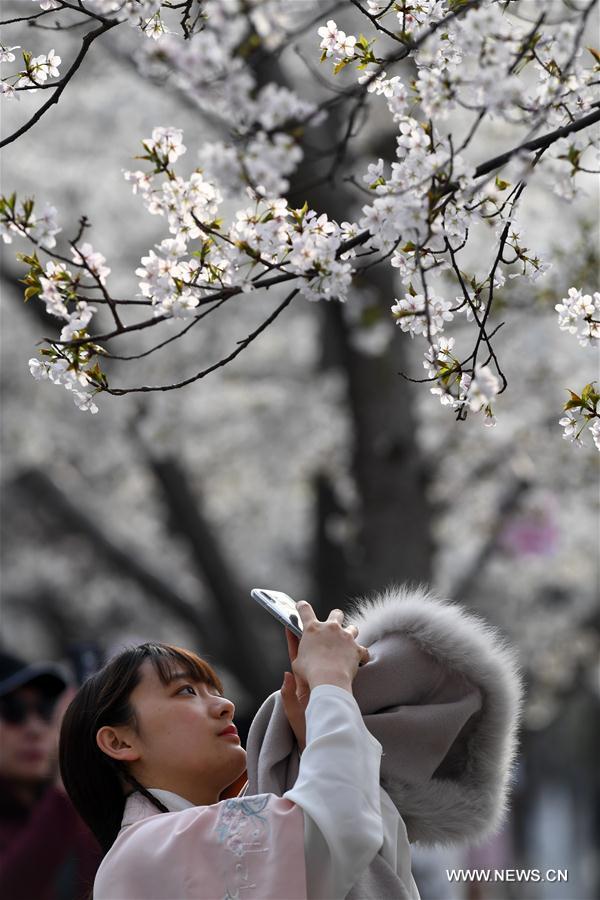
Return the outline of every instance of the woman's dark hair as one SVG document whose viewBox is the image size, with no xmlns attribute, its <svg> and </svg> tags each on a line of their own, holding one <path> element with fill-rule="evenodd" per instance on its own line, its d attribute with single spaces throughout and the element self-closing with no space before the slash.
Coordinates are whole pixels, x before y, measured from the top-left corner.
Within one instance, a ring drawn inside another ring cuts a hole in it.
<svg viewBox="0 0 600 900">
<path fill-rule="evenodd" d="M 104 853 L 110 849 L 120 829 L 126 799 L 124 787 L 126 783 L 144 795 L 162 812 L 167 812 L 166 807 L 132 776 L 125 765 L 105 754 L 96 744 L 96 734 L 102 726 L 130 725 L 137 730 L 135 711 L 130 702 L 130 695 L 141 681 L 140 666 L 149 659 L 164 685 L 169 684 L 176 672 L 183 672 L 196 681 L 210 685 L 222 693 L 223 687 L 218 677 L 209 664 L 190 651 L 162 643 L 145 643 L 138 646 L 127 648 L 109 661 L 103 668 L 86 680 L 68 707 L 62 722 L 59 750 L 60 771 L 65 788 L 76 809 L 98 839 Z"/>
</svg>

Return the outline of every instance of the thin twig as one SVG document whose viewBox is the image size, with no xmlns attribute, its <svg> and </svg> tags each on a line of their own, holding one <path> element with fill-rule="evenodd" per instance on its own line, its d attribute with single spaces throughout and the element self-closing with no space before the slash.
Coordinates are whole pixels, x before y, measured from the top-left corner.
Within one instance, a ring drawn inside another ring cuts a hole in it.
<svg viewBox="0 0 600 900">
<path fill-rule="evenodd" d="M 80 50 L 74 62 L 63 78 L 57 83 L 57 87 L 51 98 L 43 104 L 29 120 L 12 134 L 0 142 L 0 148 L 10 144 L 33 127 L 53 105 L 57 104 L 65 88 L 81 65 L 92 43 L 103 34 L 121 22 L 115 20 L 105 22 L 95 29 L 84 36 Z"/>
<path fill-rule="evenodd" d="M 233 360 L 257 338 L 285 309 L 299 292 L 299 288 L 294 288 L 284 300 L 267 319 L 244 339 L 238 343 L 238 347 L 223 359 L 188 378 L 170 385 L 156 386 L 144 386 L 136 388 L 121 389 L 115 388 L 108 388 L 105 392 L 116 396 L 120 396 L 130 393 L 159 391 L 164 392 L 182 388 L 206 376 L 216 370 L 223 367 Z"/>
</svg>

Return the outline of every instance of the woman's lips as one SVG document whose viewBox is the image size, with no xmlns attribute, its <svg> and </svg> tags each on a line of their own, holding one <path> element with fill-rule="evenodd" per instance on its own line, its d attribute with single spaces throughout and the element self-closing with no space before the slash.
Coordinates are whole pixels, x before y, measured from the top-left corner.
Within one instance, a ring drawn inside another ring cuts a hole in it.
<svg viewBox="0 0 600 900">
<path fill-rule="evenodd" d="M 238 737 L 238 734 L 237 729 L 233 724 L 226 729 L 222 732 L 221 732 L 219 736 L 231 736 Z"/>
</svg>

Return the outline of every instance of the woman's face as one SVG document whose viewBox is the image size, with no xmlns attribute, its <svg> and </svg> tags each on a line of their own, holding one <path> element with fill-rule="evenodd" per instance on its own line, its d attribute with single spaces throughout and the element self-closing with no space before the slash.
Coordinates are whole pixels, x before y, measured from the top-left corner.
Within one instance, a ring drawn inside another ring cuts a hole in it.
<svg viewBox="0 0 600 900">
<path fill-rule="evenodd" d="M 6 778 L 21 781 L 38 780 L 48 776 L 51 767 L 52 755 L 56 748 L 56 729 L 48 717 L 51 704 L 35 686 L 23 686 L 2 699 L 0 714 L 0 775 Z M 9 707 L 20 707 L 21 717 L 16 723 L 9 713 Z M 6 705 L 6 714 L 2 711 Z"/>
<path fill-rule="evenodd" d="M 200 806 L 216 802 L 222 790 L 238 778 L 246 769 L 246 753 L 237 735 L 220 735 L 224 730 L 233 724 L 234 703 L 219 695 L 215 687 L 193 680 L 187 674 L 175 672 L 171 682 L 165 686 L 150 661 L 146 660 L 140 669 L 141 679 L 129 698 L 136 714 L 137 728 L 129 730 L 127 741 L 131 744 L 135 757 L 128 762 L 131 773 L 146 787 L 173 791 Z"/>
</svg>

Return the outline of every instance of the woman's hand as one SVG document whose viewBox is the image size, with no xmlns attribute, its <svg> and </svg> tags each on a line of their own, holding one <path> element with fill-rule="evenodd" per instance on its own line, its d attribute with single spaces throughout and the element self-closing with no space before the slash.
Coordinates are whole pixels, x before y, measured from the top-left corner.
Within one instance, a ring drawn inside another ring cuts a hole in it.
<svg viewBox="0 0 600 900">
<path fill-rule="evenodd" d="M 310 690 L 320 684 L 336 685 L 351 693 L 353 680 L 361 663 L 366 663 L 370 658 L 368 649 L 355 642 L 359 630 L 353 624 L 343 628 L 344 612 L 339 609 L 332 610 L 325 621 L 319 621 L 311 605 L 304 601 L 298 601 L 297 609 L 303 624 L 303 629 L 296 657 L 291 664 L 296 680 L 301 679 L 307 683 Z"/>
<path fill-rule="evenodd" d="M 281 694 L 285 712 L 301 752 L 306 748 L 306 733 L 305 712 L 310 696 L 310 691 L 307 683 L 302 681 L 290 672 L 285 672 L 283 684 L 281 688 Z M 288 650 L 291 663 L 295 660 L 298 650 L 299 638 L 286 628 L 285 630 L 288 646 Z"/>
<path fill-rule="evenodd" d="M 325 624 L 318 621 L 311 606 L 307 603 L 299 605 L 299 611 L 305 627 L 311 635 L 308 640 L 314 654 L 329 656 L 330 662 L 325 666 L 329 671 L 318 672 L 318 661 L 315 668 L 313 659 L 307 667 L 307 655 L 305 651 L 304 670 L 297 662 L 300 639 L 289 630 L 285 628 L 289 655 L 292 666 L 292 672 L 286 672 L 281 690 L 282 699 L 285 712 L 302 753 L 306 745 L 306 734 L 305 711 L 310 698 L 310 685 L 306 677 L 306 672 L 317 683 L 338 683 L 341 675 L 347 690 L 351 690 L 351 683 L 360 662 L 366 662 L 369 658 L 369 650 L 355 643 L 359 628 L 353 625 L 342 628 L 344 614 L 339 608 L 331 611 Z M 339 632 L 347 632 L 341 644 Z M 352 650 L 347 646 L 348 635 L 351 639 Z M 319 647 L 319 636 L 314 634 L 314 629 L 321 634 Z M 331 660 L 332 656 L 337 664 L 332 666 Z M 355 659 L 350 663 L 348 653 Z M 348 675 L 344 671 L 349 665 Z"/>
</svg>

